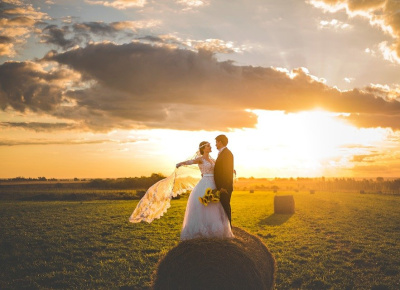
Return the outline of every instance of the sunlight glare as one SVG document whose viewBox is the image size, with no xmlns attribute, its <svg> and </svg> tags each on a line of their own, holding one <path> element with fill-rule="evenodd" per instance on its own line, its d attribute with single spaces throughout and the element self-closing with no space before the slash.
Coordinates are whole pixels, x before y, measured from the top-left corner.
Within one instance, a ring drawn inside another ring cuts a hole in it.
<svg viewBox="0 0 400 290">
<path fill-rule="evenodd" d="M 337 169 L 342 166 L 347 167 L 352 166 L 349 162 L 353 155 L 367 152 L 366 148 L 386 138 L 384 130 L 378 131 L 374 129 L 365 130 L 354 127 L 339 118 L 339 114 L 330 113 L 319 110 L 295 113 L 285 113 L 281 111 L 258 111 L 252 111 L 258 115 L 258 124 L 256 129 L 248 129 L 235 132 L 231 147 L 243 154 L 235 155 L 235 160 L 243 172 L 251 172 L 256 176 L 264 176 L 268 175 L 277 176 L 316 176 L 338 174 Z"/>
</svg>

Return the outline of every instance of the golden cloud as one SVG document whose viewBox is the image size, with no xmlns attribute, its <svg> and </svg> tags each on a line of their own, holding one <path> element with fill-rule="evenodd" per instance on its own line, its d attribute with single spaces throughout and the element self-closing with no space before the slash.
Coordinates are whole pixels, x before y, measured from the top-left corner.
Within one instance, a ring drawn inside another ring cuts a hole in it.
<svg viewBox="0 0 400 290">
<path fill-rule="evenodd" d="M 368 19 L 371 25 L 378 26 L 386 33 L 390 34 L 393 38 L 393 43 L 389 44 L 385 43 L 380 45 L 380 49 L 383 54 L 385 59 L 393 62 L 400 63 L 400 1 L 396 0 L 310 0 L 309 3 L 326 11 L 333 13 L 344 9 L 350 17 L 360 16 Z"/>
</svg>

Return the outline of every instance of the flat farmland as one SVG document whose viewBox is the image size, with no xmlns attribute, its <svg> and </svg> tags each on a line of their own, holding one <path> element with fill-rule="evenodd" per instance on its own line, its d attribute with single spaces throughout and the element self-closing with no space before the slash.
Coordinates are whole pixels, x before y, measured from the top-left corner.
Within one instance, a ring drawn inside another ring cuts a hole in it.
<svg viewBox="0 0 400 290">
<path fill-rule="evenodd" d="M 85 289 L 117 289 L 123 287 L 134 289 L 150 288 L 152 274 L 160 257 L 179 242 L 179 235 L 187 199 L 174 200 L 166 215 L 152 223 L 131 224 L 127 220 L 139 200 L 43 201 L 1 200 L 0 205 L 0 289 L 50 289 L 54 288 Z M 255 192 L 235 191 L 232 198 L 233 225 L 244 229 L 260 238 L 275 256 L 277 262 L 276 289 L 400 289 L 400 209 L 400 196 L 335 192 L 318 192 L 311 194 L 307 191 L 276 193 L 281 195 L 290 194 L 295 198 L 296 213 L 292 215 L 278 215 L 273 213 L 273 202 L 276 192 L 255 190 Z"/>
</svg>

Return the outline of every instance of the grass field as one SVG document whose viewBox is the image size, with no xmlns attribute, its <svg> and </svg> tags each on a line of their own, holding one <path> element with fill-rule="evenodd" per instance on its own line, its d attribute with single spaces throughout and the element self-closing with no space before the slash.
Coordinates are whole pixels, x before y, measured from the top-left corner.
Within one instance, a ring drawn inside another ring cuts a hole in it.
<svg viewBox="0 0 400 290">
<path fill-rule="evenodd" d="M 164 217 L 149 224 L 132 224 L 127 221 L 138 201 L 103 200 L 99 201 L 0 201 L 0 260 L 0 289 L 33 289 L 37 288 L 116 289 L 125 286 L 135 289 L 148 288 L 151 282 L 151 276 L 160 257 L 179 242 L 179 235 L 187 198 L 172 201 L 172 206 Z M 297 212 L 293 215 L 273 215 L 273 192 L 252 192 L 235 191 L 232 198 L 233 225 L 240 227 L 261 238 L 275 256 L 278 267 L 276 289 L 400 289 L 400 196 L 347 193 L 322 193 L 310 194 L 306 192 L 294 193 Z"/>
</svg>

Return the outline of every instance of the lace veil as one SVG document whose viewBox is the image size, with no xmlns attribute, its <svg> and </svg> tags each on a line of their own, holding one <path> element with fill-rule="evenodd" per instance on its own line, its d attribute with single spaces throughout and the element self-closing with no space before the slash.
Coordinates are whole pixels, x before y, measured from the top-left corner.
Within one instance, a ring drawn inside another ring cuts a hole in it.
<svg viewBox="0 0 400 290">
<path fill-rule="evenodd" d="M 170 202 L 172 198 L 193 189 L 200 179 L 201 175 L 199 168 L 197 164 L 185 165 L 175 169 L 171 175 L 159 181 L 150 187 L 137 205 L 129 219 L 130 222 L 137 223 L 144 221 L 150 223 L 155 219 L 159 219 L 168 209 L 170 206 Z M 199 150 L 195 155 L 187 160 L 193 160 L 201 156 Z"/>
</svg>

